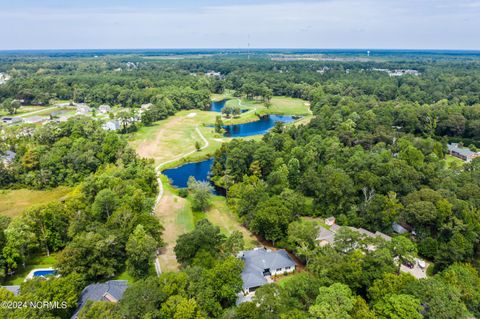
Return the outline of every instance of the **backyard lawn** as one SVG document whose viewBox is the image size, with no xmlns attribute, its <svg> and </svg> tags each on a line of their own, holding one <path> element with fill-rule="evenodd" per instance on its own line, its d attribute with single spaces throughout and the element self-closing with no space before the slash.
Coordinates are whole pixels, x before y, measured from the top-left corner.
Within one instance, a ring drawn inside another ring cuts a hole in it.
<svg viewBox="0 0 480 319">
<path fill-rule="evenodd" d="M 57 253 L 51 253 L 50 256 L 40 255 L 34 256 L 27 260 L 26 264 L 28 265 L 24 269 L 20 264 L 16 273 L 12 276 L 7 278 L 5 285 L 20 285 L 25 279 L 25 278 L 32 270 L 40 268 L 49 268 L 54 267 L 57 261 Z"/>
</svg>

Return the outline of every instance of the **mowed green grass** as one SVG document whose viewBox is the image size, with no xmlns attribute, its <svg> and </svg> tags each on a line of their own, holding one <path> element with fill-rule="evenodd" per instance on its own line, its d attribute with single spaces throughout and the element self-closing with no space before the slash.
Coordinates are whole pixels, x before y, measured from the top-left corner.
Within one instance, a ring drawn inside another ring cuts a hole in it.
<svg viewBox="0 0 480 319">
<path fill-rule="evenodd" d="M 18 216 L 27 208 L 37 205 L 46 204 L 53 201 L 57 201 L 66 196 L 71 192 L 71 188 L 65 187 L 59 187 L 54 189 L 43 191 L 23 189 L 15 190 L 0 190 L 0 215 L 11 217 L 13 218 Z"/>
<path fill-rule="evenodd" d="M 465 163 L 464 161 L 454 156 L 447 154 L 445 158 L 445 161 L 448 167 L 450 168 L 459 167 L 463 167 Z"/>
<path fill-rule="evenodd" d="M 20 264 L 16 273 L 12 276 L 7 278 L 5 285 L 20 285 L 25 279 L 29 272 L 35 269 L 44 268 L 53 268 L 57 262 L 57 253 L 51 253 L 50 256 L 42 255 L 38 255 L 34 256 L 27 260 L 26 265 L 27 265 L 24 269 Z"/>
<path fill-rule="evenodd" d="M 27 113 L 41 110 L 45 108 L 46 107 L 38 106 L 22 106 L 17 110 L 16 114 L 12 115 L 8 114 L 9 113 L 2 108 L 0 108 L 0 116 L 20 116 L 23 114 Z"/>
</svg>

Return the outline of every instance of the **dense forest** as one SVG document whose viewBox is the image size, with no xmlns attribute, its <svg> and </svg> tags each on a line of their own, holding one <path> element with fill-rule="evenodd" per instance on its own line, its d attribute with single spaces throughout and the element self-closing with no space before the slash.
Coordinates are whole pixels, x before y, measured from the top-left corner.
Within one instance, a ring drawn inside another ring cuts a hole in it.
<svg viewBox="0 0 480 319">
<path fill-rule="evenodd" d="M 148 102 L 154 105 L 141 120 L 145 126 L 185 109 L 208 109 L 211 95 L 225 93 L 266 104 L 272 96 L 287 96 L 308 100 L 314 116 L 308 124 L 286 126 L 280 123 L 261 139 L 247 140 L 234 139 L 216 151 L 211 179 L 227 191 L 227 204 L 252 233 L 276 248 L 286 248 L 303 264 L 298 274 L 258 288 L 252 301 L 236 305 L 237 294 L 241 291 L 243 262 L 234 256 L 246 246 L 241 233 L 223 234 L 219 227 L 202 218 L 192 231 L 179 236 L 174 250 L 181 270 L 156 276 L 152 263 L 156 250 L 162 247 L 162 221 L 151 214 L 158 190 L 153 162 L 140 158 L 128 146 L 125 136 L 103 130 L 99 121 L 79 116 L 62 123 L 50 123 L 34 128 L 8 128 L 1 132 L 0 151 L 16 151 L 15 160 L 7 166 L 0 162 L 0 189 L 47 189 L 64 185 L 74 190 L 63 200 L 29 208 L 19 218 L 0 217 L 0 281 L 24 267 L 33 253 L 58 254 L 59 278 L 30 280 L 22 284 L 19 297 L 0 288 L 0 300 L 68 300 L 66 309 L 0 309 L 1 318 L 70 318 L 83 288 L 90 283 L 109 280 L 125 272 L 133 279 L 119 303 L 89 302 L 78 318 L 243 319 L 311 319 L 315 318 L 352 319 L 468 318 L 480 316 L 480 158 L 461 165 L 446 160 L 448 142 L 460 142 L 474 150 L 480 145 L 480 63 L 477 59 L 438 57 L 395 57 L 369 61 L 272 61 L 268 56 L 161 59 L 131 55 L 93 58 L 39 57 L 35 59 L 0 57 L 0 70 L 13 77 L 0 87 L 0 104 L 20 99 L 24 105 L 47 105 L 53 99 L 86 103 L 95 107 L 104 104 L 135 109 Z M 319 247 L 316 220 L 334 216 L 338 225 L 360 227 L 392 236 L 391 241 L 367 238 L 345 227 L 336 234 L 335 245 Z M 401 264 L 419 256 L 431 263 L 426 280 L 399 271 Z M 414 69 L 419 75 L 390 76 L 383 70 Z M 401 224 L 410 231 L 402 236 L 393 232 L 392 223 Z M 213 70 L 220 75 L 207 76 Z"/>
</svg>

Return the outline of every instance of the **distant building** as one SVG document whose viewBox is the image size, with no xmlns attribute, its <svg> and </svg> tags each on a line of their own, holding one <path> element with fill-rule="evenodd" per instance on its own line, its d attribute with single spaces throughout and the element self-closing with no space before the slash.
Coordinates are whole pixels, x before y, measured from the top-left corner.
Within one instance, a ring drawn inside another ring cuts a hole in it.
<svg viewBox="0 0 480 319">
<path fill-rule="evenodd" d="M 325 219 L 325 223 L 327 226 L 331 226 L 335 224 L 336 222 L 335 216 L 334 218 L 333 216 Z"/>
<path fill-rule="evenodd" d="M 333 245 L 335 242 L 335 238 L 336 234 L 342 227 L 336 224 L 334 217 L 330 217 L 325 220 L 325 225 L 330 226 L 328 230 L 326 227 L 319 226 L 319 231 L 316 239 L 319 246 L 324 247 L 322 246 Z M 391 241 L 391 237 L 383 233 L 377 231 L 377 232 L 373 233 L 363 228 L 347 227 L 347 228 L 364 236 L 364 237 L 375 238 L 381 238 L 386 241 Z M 373 245 L 370 245 L 366 248 L 369 250 L 374 250 L 377 248 Z"/>
<path fill-rule="evenodd" d="M 476 152 L 472 151 L 468 148 L 465 147 L 461 147 L 458 143 L 452 143 L 447 145 L 450 156 L 451 155 L 461 159 L 467 162 L 471 162 L 474 158 L 480 157 L 480 152 Z"/>
<path fill-rule="evenodd" d="M 18 296 L 20 292 L 20 286 L 16 285 L 14 286 L 0 286 L 0 287 L 5 289 L 13 293 L 15 295 L 13 296 Z"/>
<path fill-rule="evenodd" d="M 0 160 L 5 166 L 9 166 L 14 160 L 16 156 L 16 153 L 12 151 L 8 150 L 7 150 L 4 155 L 0 155 Z"/>
<path fill-rule="evenodd" d="M 122 299 L 124 293 L 128 287 L 128 282 L 124 280 L 112 280 L 104 283 L 100 283 L 92 284 L 88 286 L 82 291 L 79 302 L 78 307 L 75 312 L 71 318 L 76 319 L 79 313 L 88 301 L 104 301 L 109 302 L 116 303 Z"/>
<path fill-rule="evenodd" d="M 317 240 L 319 245 L 322 247 L 330 245 L 333 245 L 335 241 L 335 232 L 327 229 L 324 227 L 320 226 L 319 229 L 319 231 L 316 240 Z"/>
<path fill-rule="evenodd" d="M 100 113 L 105 114 L 111 111 L 111 107 L 108 105 L 100 105 L 98 109 Z"/>
<path fill-rule="evenodd" d="M 23 121 L 23 119 L 19 117 L 3 117 L 2 120 L 3 123 L 8 124 L 22 123 Z"/>
<path fill-rule="evenodd" d="M 121 127 L 120 122 L 117 120 L 112 120 L 107 122 L 101 127 L 105 130 L 110 131 L 116 131 L 120 129 Z"/>
<path fill-rule="evenodd" d="M 49 119 L 48 117 L 36 116 L 32 116 L 24 118 L 24 123 L 31 124 L 42 123 L 48 121 Z"/>
<path fill-rule="evenodd" d="M 386 69 L 374 68 L 371 70 L 379 72 L 383 72 L 387 73 L 390 77 L 396 77 L 405 75 L 409 75 L 418 76 L 422 74 L 419 71 L 411 69 L 402 69 L 392 70 Z"/>
<path fill-rule="evenodd" d="M 76 114 L 79 115 L 87 115 L 91 110 L 91 109 L 88 105 L 81 103 L 83 104 L 77 104 L 77 110 Z"/>
<path fill-rule="evenodd" d="M 207 71 L 209 72 L 205 73 L 205 76 L 210 77 L 222 77 L 222 74 L 220 72 L 212 71 Z"/>
<path fill-rule="evenodd" d="M 238 256 L 240 258 L 246 263 L 241 275 L 243 284 L 243 292 L 246 294 L 253 292 L 258 288 L 268 283 L 270 276 L 280 275 L 293 272 L 295 271 L 296 267 L 295 261 L 291 258 L 285 250 L 281 249 L 282 250 L 273 251 L 263 248 L 259 248 L 251 250 L 240 252 Z"/>
<path fill-rule="evenodd" d="M 404 234 L 409 233 L 409 230 L 407 229 L 403 226 L 393 221 L 392 226 L 393 231 L 399 234 Z"/>
<path fill-rule="evenodd" d="M 153 105 L 152 103 L 145 103 L 147 104 L 142 104 L 140 108 L 141 110 L 145 111 L 151 108 Z"/>
</svg>

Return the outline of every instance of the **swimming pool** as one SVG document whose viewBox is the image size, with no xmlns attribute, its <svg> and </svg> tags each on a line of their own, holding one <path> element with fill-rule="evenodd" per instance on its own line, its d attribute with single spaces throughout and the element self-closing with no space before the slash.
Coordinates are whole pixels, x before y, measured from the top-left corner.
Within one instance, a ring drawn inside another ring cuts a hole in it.
<svg viewBox="0 0 480 319">
<path fill-rule="evenodd" d="M 43 277 L 56 275 L 56 270 L 38 270 L 33 272 L 33 277 Z"/>
</svg>

